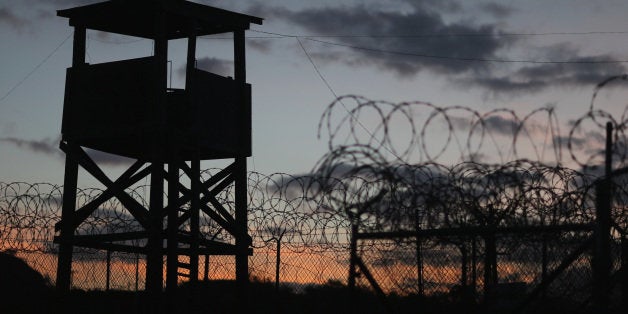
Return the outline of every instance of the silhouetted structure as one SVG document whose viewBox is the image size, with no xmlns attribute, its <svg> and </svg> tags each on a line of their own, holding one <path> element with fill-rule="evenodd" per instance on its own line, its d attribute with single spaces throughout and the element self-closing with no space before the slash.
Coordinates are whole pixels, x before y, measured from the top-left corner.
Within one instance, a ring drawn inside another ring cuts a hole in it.
<svg viewBox="0 0 628 314">
<path fill-rule="evenodd" d="M 61 148 L 66 154 L 62 218 L 56 227 L 60 234 L 55 240 L 60 244 L 56 286 L 61 291 L 69 290 L 70 286 L 73 247 L 78 246 L 112 251 L 133 252 L 147 255 L 146 290 L 154 296 L 162 290 L 163 256 L 167 255 L 166 289 L 176 287 L 180 268 L 189 269 L 184 273 L 193 283 L 198 277 L 198 255 L 236 255 L 236 280 L 243 286 L 248 280 L 248 262 L 251 240 L 247 232 L 247 210 L 246 157 L 251 155 L 251 85 L 246 84 L 244 31 L 253 23 L 261 24 L 263 19 L 181 0 L 112 0 L 105 2 L 58 11 L 59 16 L 68 18 L 74 29 L 73 66 L 67 70 Z M 154 56 L 92 65 L 85 62 L 87 29 L 146 38 L 154 41 Z M 224 77 L 194 68 L 197 36 L 230 32 L 234 35 L 234 77 Z M 99 205 L 113 197 L 117 197 L 143 229 L 142 231 L 95 235 L 77 235 L 75 230 Z M 167 86 L 168 46 L 169 40 L 187 38 L 188 47 L 184 89 L 172 89 Z M 138 160 L 116 180 L 111 180 L 87 154 L 84 147 Z M 104 193 L 81 208 L 75 208 L 79 165 L 106 186 Z M 199 216 L 201 211 L 234 237 L 234 243 L 225 243 L 203 238 L 199 231 Z M 200 161 L 209 159 L 233 159 L 233 163 L 205 182 L 200 179 Z M 126 193 L 125 189 L 150 175 L 150 199 L 148 209 Z M 214 196 L 233 183 L 235 213 L 230 213 Z M 180 178 L 181 171 L 189 178 L 189 189 Z M 189 256 L 189 263 L 179 262 L 179 255 Z M 180 230 L 182 224 L 189 224 L 189 230 Z M 168 197 L 164 203 L 165 181 Z M 141 245 L 133 245 L 131 239 Z"/>
</svg>

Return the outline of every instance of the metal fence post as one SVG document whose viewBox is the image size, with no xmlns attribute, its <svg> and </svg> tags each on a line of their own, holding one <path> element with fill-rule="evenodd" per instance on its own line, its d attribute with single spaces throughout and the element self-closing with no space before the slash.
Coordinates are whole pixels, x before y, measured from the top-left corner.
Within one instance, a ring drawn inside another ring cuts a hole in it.
<svg viewBox="0 0 628 314">
<path fill-rule="evenodd" d="M 107 250 L 106 255 L 106 291 L 108 291 L 110 290 L 110 286 L 111 268 L 111 250 Z"/>
<path fill-rule="evenodd" d="M 609 292 L 611 261 L 610 252 L 610 217 L 612 189 L 611 173 L 612 161 L 612 137 L 613 127 L 611 122 L 606 123 L 606 141 L 605 164 L 605 175 L 603 179 L 596 184 L 596 212 L 595 243 L 593 267 L 594 278 L 593 293 L 594 306 L 597 313 L 607 313 L 609 300 L 608 293 Z"/>
<path fill-rule="evenodd" d="M 348 286 L 352 293 L 355 291 L 356 281 L 356 270 L 357 248 L 357 242 L 358 226 L 356 221 L 351 216 L 350 218 L 352 221 L 351 227 L 350 250 L 350 264 L 349 271 Z"/>
<path fill-rule="evenodd" d="M 277 294 L 279 292 L 280 274 L 281 253 L 281 242 L 283 234 L 282 232 L 281 235 L 277 238 L 276 239 L 276 257 L 275 278 L 275 288 Z"/>
</svg>

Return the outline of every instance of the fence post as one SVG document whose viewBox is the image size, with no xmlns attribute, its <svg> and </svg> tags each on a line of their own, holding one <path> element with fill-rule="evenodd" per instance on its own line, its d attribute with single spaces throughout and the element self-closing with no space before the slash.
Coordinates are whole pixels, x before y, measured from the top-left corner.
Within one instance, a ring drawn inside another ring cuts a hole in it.
<svg viewBox="0 0 628 314">
<path fill-rule="evenodd" d="M 415 231 L 417 232 L 416 241 L 416 250 L 417 272 L 417 278 L 418 290 L 419 296 L 424 297 L 424 285 L 423 270 L 422 247 L 422 240 L 419 235 L 419 231 L 421 228 L 421 221 L 419 211 L 417 205 L 417 209 L 415 213 Z"/>
<path fill-rule="evenodd" d="M 107 250 L 106 253 L 106 291 L 109 291 L 110 289 L 110 285 L 111 267 L 111 250 Z"/>
<path fill-rule="evenodd" d="M 351 228 L 350 251 L 350 264 L 349 271 L 348 286 L 352 293 L 355 291 L 356 279 L 357 274 L 356 273 L 357 246 L 357 242 L 358 226 L 357 222 L 353 217 L 349 217 L 351 221 Z"/>
<path fill-rule="evenodd" d="M 280 273 L 281 253 L 281 242 L 283 234 L 282 232 L 281 235 L 277 238 L 276 239 L 277 243 L 276 244 L 276 258 L 275 279 L 275 289 L 277 294 L 279 293 Z"/>
<path fill-rule="evenodd" d="M 423 269 L 422 248 L 421 237 L 417 235 L 416 240 L 416 248 L 417 268 L 417 272 L 418 290 L 419 296 L 423 297 L 424 295 L 424 290 Z"/>
<path fill-rule="evenodd" d="M 491 226 L 491 230 L 487 230 L 485 237 L 484 235 L 485 248 L 484 271 L 484 302 L 490 302 L 492 290 L 498 281 L 497 268 L 497 257 L 496 236 L 495 232 Z"/>
<path fill-rule="evenodd" d="M 593 289 L 593 297 L 596 313 L 607 313 L 609 300 L 608 296 L 610 280 L 609 276 L 611 267 L 610 248 L 610 218 L 612 187 L 611 175 L 612 159 L 612 135 L 613 127 L 611 122 L 606 123 L 606 141 L 605 164 L 605 175 L 602 180 L 596 184 L 596 204 L 595 251 L 593 263 L 594 282 Z"/>
</svg>

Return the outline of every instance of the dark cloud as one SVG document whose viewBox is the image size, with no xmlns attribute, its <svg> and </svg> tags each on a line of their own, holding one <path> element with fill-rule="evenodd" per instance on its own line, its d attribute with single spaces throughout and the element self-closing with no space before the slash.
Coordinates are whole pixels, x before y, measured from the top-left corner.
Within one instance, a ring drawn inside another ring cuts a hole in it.
<svg viewBox="0 0 628 314">
<path fill-rule="evenodd" d="M 529 61 L 561 61 L 556 63 L 512 62 L 498 62 L 511 59 L 504 54 L 513 44 L 523 42 L 525 38 L 514 36 L 501 36 L 498 24 L 490 23 L 478 24 L 469 21 L 474 19 L 462 19 L 458 22 L 450 16 L 464 15 L 467 8 L 462 8 L 459 1 L 398 1 L 397 12 L 383 6 L 363 4 L 352 6 L 316 7 L 295 11 L 284 8 L 256 7 L 255 12 L 270 19 L 283 20 L 304 29 L 303 33 L 315 35 L 348 35 L 329 38 L 319 37 L 301 39 L 310 54 L 323 64 L 340 62 L 352 67 L 374 67 L 395 73 L 400 77 L 411 77 L 424 70 L 437 74 L 446 75 L 449 81 L 464 87 L 479 87 L 496 94 L 535 93 L 554 87 L 592 86 L 610 76 L 623 73 L 628 70 L 624 65 L 616 63 L 590 63 L 602 60 L 612 60 L 617 58 L 608 54 L 586 55 L 578 48 L 565 43 L 541 48 Z M 514 13 L 515 9 L 497 2 L 485 2 L 474 7 L 498 18 L 506 18 Z M 482 34 L 482 36 L 459 36 L 462 34 Z M 497 60 L 492 62 L 483 60 Z"/>
<path fill-rule="evenodd" d="M 514 13 L 514 9 L 511 7 L 498 3 L 492 2 L 488 2 L 490 3 L 484 3 L 480 5 L 480 10 L 481 10 L 488 13 L 494 17 L 497 18 L 505 18 L 510 16 Z"/>
<path fill-rule="evenodd" d="M 527 93 L 538 92 L 549 88 L 558 87 L 594 86 L 610 77 L 625 73 L 628 69 L 625 65 L 617 63 L 591 63 L 607 60 L 612 60 L 616 58 L 611 55 L 582 56 L 580 50 L 565 44 L 558 44 L 544 49 L 543 55 L 538 60 L 559 60 L 570 61 L 570 63 L 541 63 L 528 65 L 520 67 L 508 75 L 498 76 L 488 72 L 480 73 L 473 77 L 456 79 L 455 81 L 467 86 L 477 86 L 485 88 L 495 94 L 506 93 Z"/>
<path fill-rule="evenodd" d="M 484 131 L 493 132 L 505 135 L 514 135 L 517 131 L 521 123 L 517 121 L 512 117 L 507 117 L 496 115 L 491 115 L 482 118 L 483 124 L 474 119 L 473 120 L 459 117 L 450 117 L 449 120 L 455 128 L 467 130 L 471 127 L 474 127 L 474 132 L 481 133 L 480 128 L 484 130 Z"/>
<path fill-rule="evenodd" d="M 418 10 L 432 10 L 441 12 L 454 13 L 460 12 L 463 8 L 458 1 L 450 0 L 435 1 L 431 0 L 402 0 L 400 2 L 410 4 L 414 8 Z"/>
<path fill-rule="evenodd" d="M 413 76 L 424 69 L 443 74 L 457 74 L 486 68 L 486 63 L 453 60 L 457 58 L 473 58 L 486 59 L 495 58 L 498 51 L 517 39 L 499 37 L 496 25 L 490 24 L 474 25 L 467 22 L 453 23 L 446 22 L 440 11 L 445 10 L 452 11 L 457 9 L 455 2 L 445 3 L 430 1 L 410 1 L 411 7 L 409 11 L 390 11 L 376 10 L 363 4 L 353 7 L 329 7 L 305 9 L 301 11 L 293 11 L 281 8 L 266 9 L 262 14 L 270 18 L 281 19 L 304 28 L 308 33 L 326 35 L 333 34 L 359 35 L 324 40 L 355 47 L 364 47 L 369 49 L 353 49 L 351 54 L 332 51 L 329 46 L 318 43 L 318 47 L 324 48 L 330 60 L 339 61 L 349 65 L 366 64 L 392 71 L 400 76 Z M 445 56 L 450 59 L 427 58 L 398 54 L 373 52 L 373 50 L 381 50 L 427 56 Z M 489 34 L 485 36 L 431 36 L 407 37 L 412 35 L 431 34 L 473 34 L 475 33 Z M 360 35 L 370 35 L 378 37 L 365 37 Z"/>
<path fill-rule="evenodd" d="M 512 135 L 516 132 L 520 124 L 516 121 L 511 118 L 504 117 L 500 116 L 490 116 L 484 119 L 485 127 L 487 130 L 496 132 L 501 134 Z"/>
<path fill-rule="evenodd" d="M 26 28 L 33 28 L 39 20 L 50 18 L 56 18 L 56 10 L 65 9 L 77 6 L 81 6 L 98 2 L 102 2 L 102 0 L 23 0 L 19 1 L 10 1 L 10 4 L 6 4 L 0 7 L 0 25 L 5 24 L 19 31 L 22 31 Z M 15 11 L 24 11 L 25 15 L 18 15 Z"/>
<path fill-rule="evenodd" d="M 571 146 L 576 150 L 580 150 L 586 147 L 588 143 L 588 142 L 587 138 L 578 136 L 573 136 L 571 139 L 567 136 L 555 136 L 553 139 L 553 143 L 555 143 L 559 144 L 563 147 L 566 148 L 568 147 L 570 140 L 571 142 Z"/>
<path fill-rule="evenodd" d="M 29 150 L 33 152 L 38 153 L 49 155 L 54 155 L 60 157 L 63 153 L 58 149 L 59 139 L 52 139 L 48 138 L 41 140 L 26 140 L 13 137 L 4 137 L 0 138 L 0 142 L 8 143 L 23 149 Z"/>
<path fill-rule="evenodd" d="M 62 159 L 66 156 L 59 148 L 60 137 L 55 139 L 48 138 L 40 140 L 28 140 L 12 137 L 0 137 L 0 142 L 11 144 L 19 148 L 31 151 L 35 153 L 51 156 L 57 158 Z M 90 149 L 85 149 L 88 155 L 97 163 L 101 165 L 118 166 L 130 165 L 133 161 L 131 159 Z"/>
<path fill-rule="evenodd" d="M 37 12 L 37 19 L 45 19 L 52 18 L 56 17 L 56 12 L 55 14 L 54 10 L 50 10 L 38 9 Z"/>
<path fill-rule="evenodd" d="M 603 163 L 605 147 L 605 136 L 603 133 L 595 131 L 582 132 L 576 132 L 572 135 L 571 139 L 567 136 L 555 136 L 553 139 L 553 143 L 560 144 L 561 148 L 569 149 L 569 154 L 576 157 L 580 161 L 592 165 Z M 616 152 L 620 154 L 624 154 L 627 152 L 625 142 L 621 140 L 615 144 Z"/>
<path fill-rule="evenodd" d="M 204 57 L 197 60 L 196 63 L 196 68 L 213 73 L 224 76 L 233 76 L 233 61 L 227 60 L 211 57 Z M 186 65 L 184 65 L 177 70 L 177 74 L 181 77 L 185 77 Z"/>
<path fill-rule="evenodd" d="M 7 7 L 0 7 L 0 24 L 4 24 L 18 30 L 21 30 L 29 24 L 28 20 L 25 19 L 17 15 L 14 11 Z"/>
<path fill-rule="evenodd" d="M 272 46 L 272 42 L 267 39 L 248 39 L 247 42 L 248 47 L 252 48 L 253 49 L 264 53 L 268 53 Z"/>
</svg>

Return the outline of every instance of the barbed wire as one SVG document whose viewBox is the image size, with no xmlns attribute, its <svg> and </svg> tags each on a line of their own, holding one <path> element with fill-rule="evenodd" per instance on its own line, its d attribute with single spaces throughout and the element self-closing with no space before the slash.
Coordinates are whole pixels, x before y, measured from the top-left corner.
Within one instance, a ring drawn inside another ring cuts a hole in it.
<svg viewBox="0 0 628 314">
<path fill-rule="evenodd" d="M 297 281 L 305 274 L 312 280 L 345 278 L 352 227 L 357 223 L 359 232 L 403 232 L 407 231 L 482 228 L 526 228 L 592 224 L 595 220 L 595 187 L 603 176 L 598 167 L 603 163 L 605 125 L 609 120 L 613 126 L 613 169 L 620 169 L 626 165 L 626 130 L 628 109 L 618 118 L 596 106 L 595 100 L 604 87 L 626 81 L 626 75 L 610 78 L 596 86 L 587 112 L 569 124 L 568 134 L 562 133 L 556 111 L 549 106 L 521 115 L 510 109 L 496 109 L 484 113 L 462 106 L 438 106 L 425 102 L 384 102 L 353 95 L 340 97 L 328 106 L 319 123 L 319 137 L 326 136 L 329 151 L 320 158 L 310 173 L 299 175 L 283 173 L 268 174 L 248 172 L 248 225 L 255 252 L 251 265 L 252 273 L 267 277 L 276 245 L 281 245 L 289 254 L 281 269 Z M 474 234 L 442 234 L 409 240 L 405 238 L 359 241 L 358 252 L 377 272 L 378 279 L 388 292 L 417 293 L 419 273 L 425 272 L 426 287 L 434 293 L 470 281 L 468 272 L 482 270 L 482 262 L 469 266 L 469 256 L 487 255 L 489 250 Z M 54 254 L 54 226 L 60 219 L 63 187 L 47 183 L 0 183 L 0 248 L 27 253 Z M 500 253 L 501 273 L 509 278 L 525 275 L 529 283 L 539 283 L 538 262 L 555 265 L 590 234 L 590 230 L 558 231 L 549 239 L 546 234 L 500 235 L 495 244 Z M 100 205 L 77 229 L 76 234 L 90 235 L 143 230 L 115 197 Z M 613 237 L 626 234 L 628 193 L 624 176 L 613 176 Z M 204 237 L 230 243 L 235 241 L 232 235 L 202 212 L 200 230 Z M 233 184 L 221 190 L 215 197 L 228 213 L 234 215 Z M 96 200 L 104 191 L 95 187 L 77 190 L 77 207 Z M 124 190 L 146 208 L 148 186 L 139 184 Z M 103 252 L 83 248 L 76 257 L 87 261 L 103 259 Z M 137 255 L 119 255 L 124 264 L 141 268 Z M 234 263 L 217 258 L 212 269 L 231 269 Z M 88 287 L 96 275 L 88 270 L 79 285 Z M 202 170 L 201 177 L 204 181 L 218 173 L 220 168 Z M 330 264 L 318 271 L 312 263 L 313 257 Z M 585 256 L 572 267 L 579 267 L 591 261 Z M 361 126 L 366 120 L 371 127 L 367 131 Z M 518 269 L 519 275 L 510 272 L 509 268 Z M 189 225 L 183 224 L 181 229 L 189 231 Z M 422 262 L 433 267 L 422 269 Z M 550 250 L 555 257 L 546 257 Z M 325 273 L 333 268 L 336 273 Z"/>
</svg>

